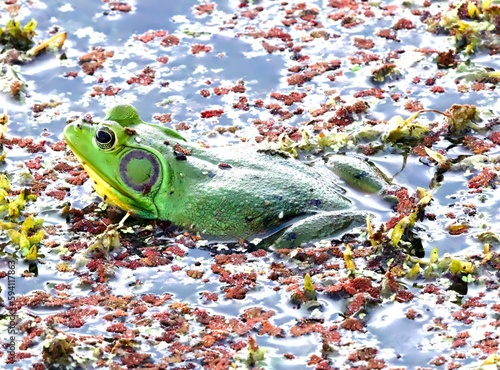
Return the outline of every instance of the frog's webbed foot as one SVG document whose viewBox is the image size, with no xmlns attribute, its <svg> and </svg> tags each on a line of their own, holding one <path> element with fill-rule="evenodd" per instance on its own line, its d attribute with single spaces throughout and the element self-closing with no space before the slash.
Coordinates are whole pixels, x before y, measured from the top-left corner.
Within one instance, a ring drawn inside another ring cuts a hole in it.
<svg viewBox="0 0 500 370">
<path fill-rule="evenodd" d="M 361 158 L 356 156 L 338 155 L 334 154 L 325 157 L 327 167 L 344 181 L 352 188 L 368 193 L 378 193 L 391 184 L 389 179 L 380 169 L 370 162 Z"/>
<path fill-rule="evenodd" d="M 308 217 L 296 222 L 287 228 L 272 244 L 274 249 L 287 248 L 296 248 L 305 243 L 334 236 L 337 232 L 366 224 L 367 212 L 347 211 L 340 211 L 324 212 L 312 215 Z"/>
</svg>

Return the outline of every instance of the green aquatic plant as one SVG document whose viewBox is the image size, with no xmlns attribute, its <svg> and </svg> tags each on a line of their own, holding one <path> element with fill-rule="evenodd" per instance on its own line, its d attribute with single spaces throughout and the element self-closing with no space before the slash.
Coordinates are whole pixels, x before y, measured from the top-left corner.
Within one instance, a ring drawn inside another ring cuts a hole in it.
<svg viewBox="0 0 500 370">
<path fill-rule="evenodd" d="M 302 290 L 298 286 L 291 295 L 291 302 L 299 306 L 305 305 L 303 306 L 309 310 L 312 310 L 322 305 L 317 298 L 317 293 L 312 282 L 310 274 L 306 273 L 304 280 Z"/>
<path fill-rule="evenodd" d="M 493 4 L 490 0 L 480 2 L 474 2 L 467 0 L 463 0 L 454 4 L 448 11 L 443 13 L 439 25 L 449 32 L 455 43 L 456 49 L 462 50 L 467 54 L 473 53 L 486 44 L 494 41 L 499 38 L 495 33 L 495 21 L 498 11 L 498 5 Z"/>
<path fill-rule="evenodd" d="M 415 119 L 424 111 L 422 110 L 405 119 L 400 116 L 395 116 L 390 119 L 388 123 L 388 129 L 382 136 L 382 141 L 395 144 L 403 144 L 407 143 L 411 144 L 419 142 L 430 132 L 429 127 L 420 123 Z"/>
<path fill-rule="evenodd" d="M 29 215 L 17 229 L 13 228 L 6 230 L 8 236 L 13 244 L 17 245 L 22 257 L 27 260 L 32 261 L 36 260 L 39 257 L 38 252 L 38 246 L 46 233 L 41 227 L 44 219 L 40 218 L 35 219 L 33 215 Z"/>
<path fill-rule="evenodd" d="M 17 220 L 21 217 L 21 212 L 23 211 L 27 201 L 35 201 L 37 197 L 31 194 L 26 195 L 26 190 L 22 189 L 17 196 L 13 197 L 9 195 L 11 188 L 10 182 L 5 174 L 0 174 L 0 212 L 11 221 L 0 220 L 0 231 L 4 231 L 11 241 L 0 246 L 0 254 L 6 254 L 12 257 L 17 258 L 18 251 L 23 259 L 34 261 L 44 256 L 38 253 L 38 247 L 45 234 L 44 230 L 41 227 L 43 223 L 43 218 L 36 218 L 31 214 L 22 221 Z M 6 252 L 4 248 L 8 246 L 14 246 L 14 252 Z"/>
<path fill-rule="evenodd" d="M 42 354 L 44 363 L 51 365 L 55 364 L 64 365 L 68 365 L 73 361 L 72 355 L 74 354 L 75 340 L 72 338 L 62 333 L 58 333 L 55 335 L 50 335 L 43 343 Z"/>
<path fill-rule="evenodd" d="M 304 296 L 309 300 L 317 300 L 317 294 L 314 288 L 311 277 L 309 273 L 307 273 L 304 278 L 304 286 L 303 290 L 304 292 Z"/>
<path fill-rule="evenodd" d="M 473 129 L 479 132 L 480 128 L 473 121 L 479 119 L 478 112 L 476 106 L 468 104 L 454 104 L 443 113 L 446 115 L 449 126 L 449 131 L 454 134 L 459 134 L 463 132 L 468 129 Z"/>
<path fill-rule="evenodd" d="M 469 60 L 468 60 L 459 64 L 456 69 L 456 75 L 457 79 L 466 81 L 470 82 L 479 81 L 492 83 L 496 84 L 496 83 L 500 82 L 500 71 L 485 68 L 477 65 Z"/>
<path fill-rule="evenodd" d="M 372 79 L 376 82 L 383 82 L 387 79 L 395 78 L 401 74 L 397 67 L 395 63 L 387 63 L 385 64 L 372 70 L 371 75 L 372 73 Z"/>
<path fill-rule="evenodd" d="M 353 272 L 356 270 L 356 266 L 353 259 L 352 255 L 352 251 L 350 245 L 347 245 L 346 248 L 343 253 L 343 256 L 346 268 L 351 272 Z"/>
<path fill-rule="evenodd" d="M 121 245 L 120 230 L 124 233 L 132 233 L 132 230 L 125 230 L 124 224 L 130 215 L 130 212 L 127 212 L 123 218 L 121 219 L 119 223 L 109 225 L 104 232 L 96 236 L 94 243 L 88 248 L 87 253 L 102 252 L 106 254 L 110 252 L 114 249 L 120 247 Z"/>
<path fill-rule="evenodd" d="M 393 246 L 398 246 L 399 242 L 400 242 L 403 235 L 406 230 L 413 227 L 418 218 L 418 216 L 425 208 L 429 204 L 432 199 L 432 194 L 425 189 L 421 188 L 417 188 L 419 199 L 419 201 L 415 207 L 411 214 L 403 217 L 395 226 L 392 230 L 390 238 Z"/>
<path fill-rule="evenodd" d="M 247 342 L 248 350 L 248 356 L 246 360 L 246 364 L 252 368 L 253 368 L 263 362 L 265 359 L 266 350 L 262 348 L 260 348 L 256 341 L 253 337 L 249 335 L 248 338 L 248 344 Z"/>
<path fill-rule="evenodd" d="M 33 19 L 32 19 L 22 27 L 20 21 L 15 20 L 11 19 L 4 28 L 0 28 L 0 44 L 4 46 L 1 52 L 10 49 L 15 49 L 21 51 L 28 51 L 34 44 L 33 38 L 36 34 L 35 30 L 38 23 Z"/>
<path fill-rule="evenodd" d="M 9 94 L 14 98 L 18 100 L 22 100 L 25 92 L 26 84 L 21 75 L 20 70 L 20 66 L 13 64 L 19 64 L 32 61 L 32 59 L 45 50 L 51 48 L 60 49 L 66 40 L 66 32 L 59 33 L 36 45 L 33 39 L 36 34 L 35 30 L 38 23 L 33 19 L 23 26 L 18 20 L 11 19 L 4 28 L 0 28 L 0 46 L 4 46 L 0 51 L 0 91 Z"/>
<path fill-rule="evenodd" d="M 461 281 L 465 283 L 470 283 L 475 281 L 474 273 L 476 272 L 476 267 L 472 262 L 463 260 L 458 258 L 452 258 L 449 254 L 445 254 L 441 259 L 439 256 L 439 250 L 436 246 L 431 252 L 428 260 L 419 259 L 414 257 L 408 257 L 408 261 L 414 264 L 412 268 L 406 273 L 406 278 L 411 279 L 415 279 L 421 275 L 427 279 L 436 279 L 448 275 L 452 281 L 455 280 Z M 422 272 L 422 266 L 426 267 Z"/>
</svg>

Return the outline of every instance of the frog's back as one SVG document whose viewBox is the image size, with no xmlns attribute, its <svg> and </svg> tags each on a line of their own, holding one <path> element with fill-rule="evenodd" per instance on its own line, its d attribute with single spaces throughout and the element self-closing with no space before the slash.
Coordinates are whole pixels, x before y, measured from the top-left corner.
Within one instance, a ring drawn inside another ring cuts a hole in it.
<svg viewBox="0 0 500 370">
<path fill-rule="evenodd" d="M 184 172 L 179 180 L 185 183 L 179 188 L 184 190 L 175 201 L 180 207 L 173 221 L 186 227 L 191 227 L 211 235 L 225 235 L 229 237 L 246 237 L 277 228 L 294 218 L 318 212 L 345 209 L 350 206 L 350 202 L 339 193 L 332 177 L 324 177 L 318 170 L 292 158 L 285 158 L 277 154 L 260 153 L 251 148 L 242 147 L 238 148 L 210 149 L 208 155 L 192 155 L 187 158 L 184 165 L 180 164 L 179 171 Z"/>
</svg>

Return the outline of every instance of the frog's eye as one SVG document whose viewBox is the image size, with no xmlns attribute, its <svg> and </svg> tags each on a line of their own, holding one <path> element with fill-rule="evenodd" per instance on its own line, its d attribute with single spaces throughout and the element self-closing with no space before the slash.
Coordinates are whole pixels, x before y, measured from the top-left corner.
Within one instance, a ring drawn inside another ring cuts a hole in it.
<svg viewBox="0 0 500 370">
<path fill-rule="evenodd" d="M 115 134 L 112 130 L 107 127 L 101 127 L 96 131 L 95 138 L 97 146 L 101 149 L 108 149 L 112 148 L 115 142 Z"/>
</svg>

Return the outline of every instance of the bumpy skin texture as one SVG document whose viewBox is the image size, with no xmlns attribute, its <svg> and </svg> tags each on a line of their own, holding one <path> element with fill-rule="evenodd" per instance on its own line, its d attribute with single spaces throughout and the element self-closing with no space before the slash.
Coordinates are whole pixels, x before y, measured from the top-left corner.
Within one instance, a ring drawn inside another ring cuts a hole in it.
<svg viewBox="0 0 500 370">
<path fill-rule="evenodd" d="M 352 205 L 339 191 L 339 187 L 335 183 L 336 177 L 322 166 L 314 167 L 293 159 L 274 154 L 256 151 L 253 147 L 242 145 L 232 147 L 207 149 L 187 142 L 176 132 L 161 126 L 141 121 L 134 106 L 117 106 L 109 111 L 104 120 L 98 124 L 71 123 L 64 131 L 65 140 L 94 181 L 96 190 L 105 200 L 143 218 L 169 220 L 179 226 L 201 233 L 205 236 L 221 240 L 244 238 L 265 237 L 287 228 L 292 231 L 285 234 L 284 246 L 295 246 L 300 241 L 326 236 L 329 232 L 328 225 L 344 227 L 352 221 L 361 219 L 360 214 L 336 212 L 347 209 Z M 316 234 L 313 228 L 317 223 L 319 227 Z"/>
<path fill-rule="evenodd" d="M 180 225 L 193 228 L 210 235 L 236 238 L 249 236 L 261 233 L 266 233 L 295 218 L 320 212 L 344 209 L 350 206 L 349 201 L 340 195 L 331 178 L 325 178 L 318 171 L 297 161 L 270 154 L 258 153 L 252 148 L 238 150 L 223 148 L 209 150 L 190 147 L 192 155 L 187 157 L 187 161 L 177 161 L 173 177 L 175 192 L 167 197 L 162 196 L 161 204 L 174 204 L 173 210 L 166 207 L 160 211 L 160 218 L 168 218 Z"/>
</svg>

